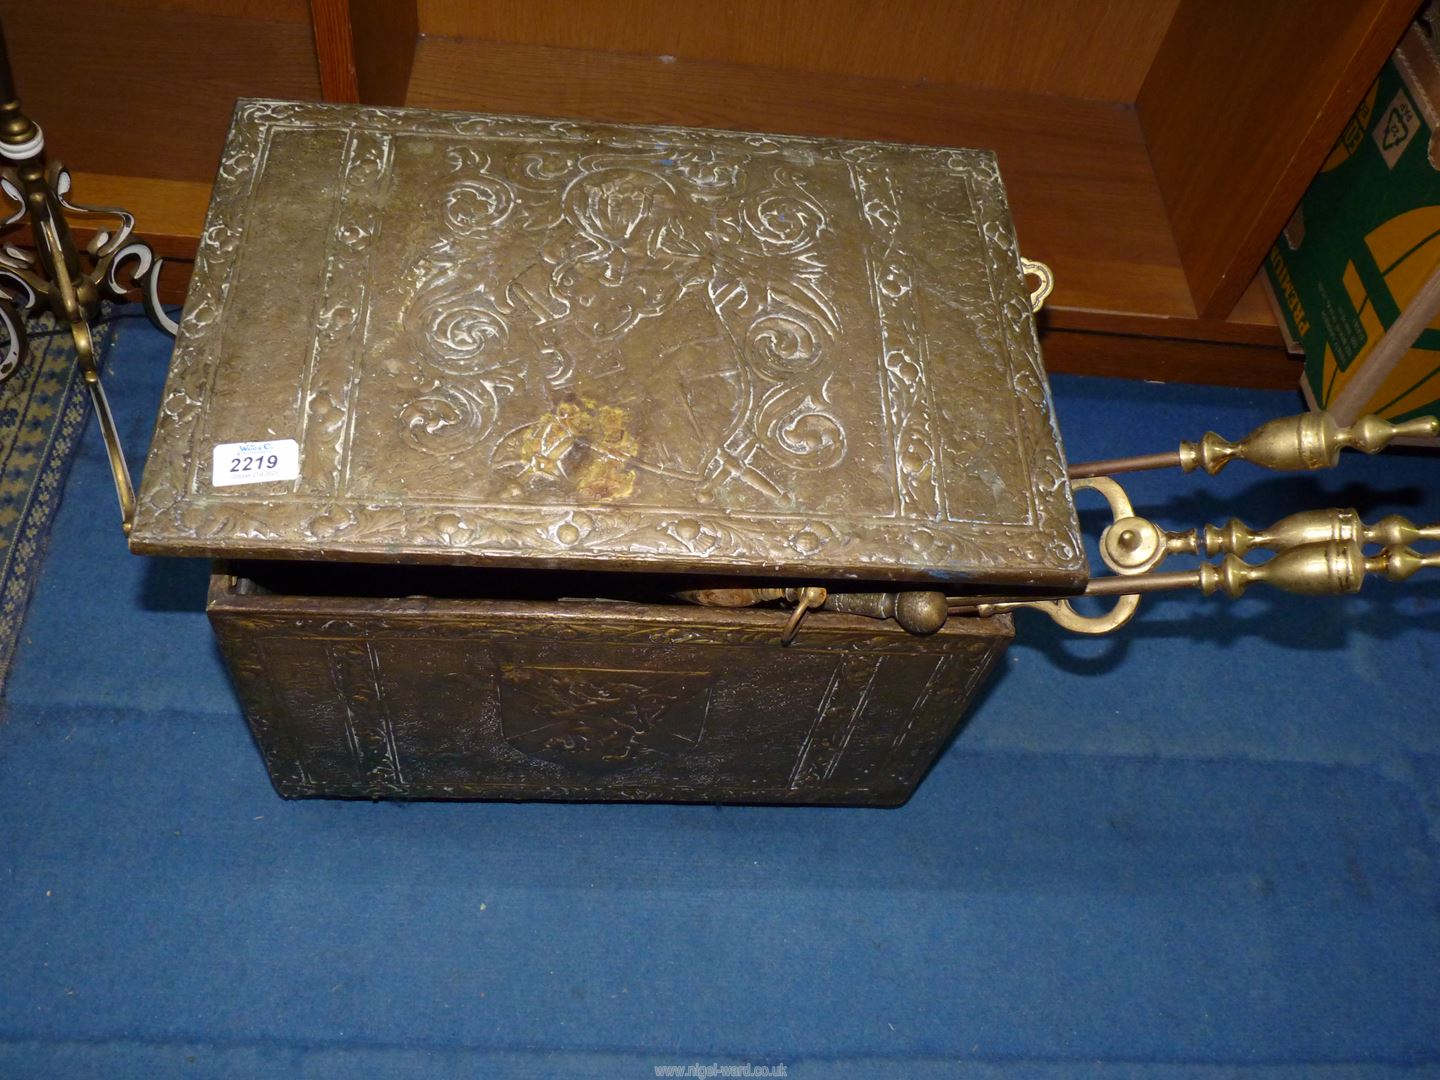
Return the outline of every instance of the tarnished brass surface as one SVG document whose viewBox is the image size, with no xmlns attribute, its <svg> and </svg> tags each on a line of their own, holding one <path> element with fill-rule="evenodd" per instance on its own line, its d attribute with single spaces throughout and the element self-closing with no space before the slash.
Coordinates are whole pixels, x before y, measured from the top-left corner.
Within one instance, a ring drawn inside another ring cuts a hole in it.
<svg viewBox="0 0 1440 1080">
<path fill-rule="evenodd" d="M 288 796 L 717 801 L 892 805 L 906 799 L 943 746 L 1013 634 L 1009 618 L 956 620 L 930 636 L 918 638 L 893 623 L 817 610 L 789 648 L 776 648 L 787 611 L 617 603 L 303 597 L 246 593 L 244 579 L 213 577 L 208 611 L 276 789 Z"/>
<path fill-rule="evenodd" d="M 1008 207 L 991 153 L 681 129 L 622 127 L 422 111 L 248 101 L 237 106 L 141 491 L 132 547 L 142 553 L 437 562 L 925 582 L 972 581 L 1076 591 L 1086 579 L 1083 556 Z M 298 481 L 212 489 L 210 456 L 216 443 L 291 438 L 301 443 Z"/>
</svg>

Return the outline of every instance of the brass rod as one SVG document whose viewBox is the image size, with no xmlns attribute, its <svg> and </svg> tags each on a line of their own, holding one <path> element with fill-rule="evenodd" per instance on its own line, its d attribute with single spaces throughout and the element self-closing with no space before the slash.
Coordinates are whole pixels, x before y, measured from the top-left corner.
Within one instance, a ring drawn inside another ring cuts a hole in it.
<svg viewBox="0 0 1440 1080">
<path fill-rule="evenodd" d="M 101 431 L 121 513 L 121 527 L 124 534 L 129 535 L 133 521 L 136 503 L 133 485 L 124 456 L 121 442 L 111 409 L 98 374 L 87 372 L 84 378 Z"/>
<path fill-rule="evenodd" d="M 946 598 L 950 614 L 972 611 L 983 605 L 1032 602 L 1041 600 L 1075 599 L 1079 596 L 1110 596 L 1139 594 L 1196 587 L 1200 582 L 1200 570 L 1189 570 L 1159 573 L 1108 576 L 1090 579 L 1082 593 L 1059 596 L 1020 595 L 991 597 L 983 596 L 952 596 Z"/>
<path fill-rule="evenodd" d="M 1178 450 L 1158 453 L 1094 461 L 1071 465 L 1068 470 L 1068 477 L 1073 480 L 1122 473 L 1176 467 L 1181 466 L 1181 457 Z"/>
<path fill-rule="evenodd" d="M 1106 596 L 1148 593 L 1194 587 L 1199 583 L 1199 570 L 1187 570 L 1129 576 L 1119 575 L 1093 579 L 1089 582 L 1083 596 Z"/>
</svg>

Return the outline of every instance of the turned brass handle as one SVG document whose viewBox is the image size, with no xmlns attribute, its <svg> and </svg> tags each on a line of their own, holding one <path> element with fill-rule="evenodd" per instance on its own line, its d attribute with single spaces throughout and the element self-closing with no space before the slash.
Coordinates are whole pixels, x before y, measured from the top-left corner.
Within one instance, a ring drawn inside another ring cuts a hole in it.
<svg viewBox="0 0 1440 1080">
<path fill-rule="evenodd" d="M 1278 418 L 1261 425 L 1241 440 L 1231 441 L 1211 431 L 1195 442 L 1184 441 L 1176 451 L 1094 461 L 1071 466 L 1067 473 L 1072 480 L 1128 472 L 1174 467 L 1190 472 L 1199 469 L 1213 476 L 1233 460 L 1245 460 L 1255 465 L 1277 471 L 1313 470 L 1335 466 L 1342 450 L 1350 447 L 1374 455 L 1400 437 L 1432 438 L 1440 436 L 1440 419 L 1426 416 L 1394 424 L 1373 415 L 1364 416 L 1348 427 L 1342 427 L 1330 413 L 1318 412 Z"/>
<path fill-rule="evenodd" d="M 1062 626 L 1077 632 L 1097 634 L 1113 630 L 1131 620 L 1141 594 L 1197 587 L 1205 596 L 1220 592 L 1237 599 L 1256 583 L 1301 595 L 1335 595 L 1359 592 L 1368 573 L 1396 582 L 1405 580 L 1423 568 L 1440 568 L 1440 551 L 1421 553 L 1403 544 L 1390 546 L 1373 556 L 1365 556 L 1360 540 L 1353 539 L 1303 544 L 1281 552 L 1264 563 L 1252 564 L 1231 553 L 1218 563 L 1204 563 L 1192 570 L 1092 578 L 1082 595 L 1118 597 L 1121 603 L 1105 615 L 1092 617 L 1076 614 L 1066 599 L 1026 599 L 1018 597 L 949 597 L 950 613 L 987 616 L 1026 607 L 1042 610 Z"/>
<path fill-rule="evenodd" d="M 893 619 L 904 629 L 910 633 L 921 636 L 933 634 L 943 627 L 948 618 L 948 605 L 944 593 L 936 591 L 904 590 L 896 592 L 830 592 L 821 606 L 824 610 L 854 614 L 877 619 Z"/>
<path fill-rule="evenodd" d="M 1365 524 L 1356 510 L 1350 509 L 1318 509 L 1293 514 L 1264 529 L 1253 529 L 1235 518 L 1223 526 L 1205 525 L 1202 540 L 1195 533 L 1166 535 L 1184 536 L 1189 544 L 1187 550 L 1211 556 L 1226 554 L 1244 555 L 1254 549 L 1281 551 L 1307 544 L 1331 541 L 1341 542 L 1354 540 L 1362 544 L 1379 544 L 1387 547 L 1412 544 L 1418 541 L 1440 540 L 1440 523 L 1418 526 L 1400 515 L 1390 515 L 1372 524 Z"/>
<path fill-rule="evenodd" d="M 1440 567 L 1440 552 L 1422 554 L 1407 546 L 1390 547 L 1374 556 L 1366 557 L 1357 540 L 1305 544 L 1288 550 L 1261 564 L 1248 564 L 1235 555 L 1228 555 L 1219 564 L 1202 564 L 1197 571 L 1199 589 L 1208 596 L 1220 590 L 1232 597 L 1239 597 L 1253 584 L 1262 583 L 1287 592 L 1303 595 L 1337 595 L 1359 591 L 1368 572 L 1392 581 L 1403 581 L 1424 567 Z"/>
<path fill-rule="evenodd" d="M 1181 469 L 1188 472 L 1199 468 L 1213 476 L 1232 460 L 1246 460 L 1258 466 L 1279 471 L 1315 470 L 1335 466 L 1342 450 L 1350 448 L 1373 454 L 1380 452 L 1397 437 L 1433 437 L 1440 434 L 1440 419 L 1424 417 L 1395 424 L 1373 415 L 1364 416 L 1348 427 L 1341 427 L 1330 413 L 1320 412 L 1278 418 L 1265 423 L 1237 442 L 1229 441 L 1210 431 L 1198 443 L 1182 442 L 1179 451 Z"/>
<path fill-rule="evenodd" d="M 793 639 L 807 611 L 818 609 L 858 615 L 881 620 L 892 619 L 910 633 L 923 636 L 937 632 L 948 619 L 948 606 L 946 596 L 939 591 L 907 590 L 892 592 L 832 592 L 823 587 L 785 588 L 734 587 L 685 590 L 672 594 L 678 599 L 703 606 L 738 608 L 776 601 L 784 601 L 796 605 L 782 636 L 782 644 Z"/>
</svg>

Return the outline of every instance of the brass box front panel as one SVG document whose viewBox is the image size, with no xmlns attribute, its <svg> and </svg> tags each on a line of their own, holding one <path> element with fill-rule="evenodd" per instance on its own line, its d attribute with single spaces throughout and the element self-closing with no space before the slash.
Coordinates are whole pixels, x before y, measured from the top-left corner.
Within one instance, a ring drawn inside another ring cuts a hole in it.
<svg viewBox="0 0 1440 1080">
<path fill-rule="evenodd" d="M 955 619 L 935 636 L 918 638 L 889 623 L 816 612 L 791 647 L 778 646 L 784 612 L 598 602 L 334 599 L 244 594 L 219 575 L 211 581 L 210 617 L 275 786 L 285 796 L 673 801 L 892 805 L 905 801 L 944 745 L 1013 633 L 1008 619 Z"/>
</svg>

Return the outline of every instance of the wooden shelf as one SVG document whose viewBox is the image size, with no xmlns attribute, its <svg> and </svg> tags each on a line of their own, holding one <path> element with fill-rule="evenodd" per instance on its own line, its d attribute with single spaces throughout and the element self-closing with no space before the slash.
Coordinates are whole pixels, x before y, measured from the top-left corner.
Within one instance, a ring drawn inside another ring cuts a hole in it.
<svg viewBox="0 0 1440 1080">
<path fill-rule="evenodd" d="M 824 0 L 824 20 L 808 5 L 731 0 L 720 10 L 666 0 L 598 0 L 581 10 L 562 0 L 251 0 L 74 0 L 77 17 L 109 27 L 106 52 L 80 56 L 40 4 L 0 0 L 25 104 L 44 123 L 52 152 L 74 167 L 76 201 L 124 206 L 137 216 L 137 231 L 176 264 L 163 292 L 177 300 L 203 224 L 210 179 L 235 96 L 271 96 L 891 140 L 995 149 L 1024 252 L 1051 265 L 1058 283 L 1040 322 L 1048 362 L 1053 369 L 1287 387 L 1298 378 L 1255 274 L 1260 257 L 1414 10 L 1413 0 L 1316 0 L 1315 4 L 1216 8 L 1206 0 L 1110 0 L 1090 11 L 1059 0 L 1015 6 L 980 0 L 913 0 L 883 11 L 867 0 Z M 1302 38 L 1323 53 L 1321 64 L 1285 44 Z M 123 87 L 117 109 L 96 107 Z"/>
<path fill-rule="evenodd" d="M 50 152 L 77 171 L 211 183 L 237 96 L 319 99 L 320 83 L 305 0 L 66 0 L 63 4 L 30 0 L 0 0 L 17 85 L 26 111 L 43 127 Z"/>
<path fill-rule="evenodd" d="M 183 303 L 211 192 L 210 183 L 91 173 L 72 172 L 71 202 L 98 207 L 111 206 L 126 209 L 135 216 L 137 237 L 149 243 L 157 255 L 172 263 L 162 273 L 160 295 L 165 304 Z M 87 243 L 95 230 L 76 227 L 76 242 Z"/>
<path fill-rule="evenodd" d="M 1065 173 L 1068 149 L 1090 137 L 1070 129 L 1061 134 L 1043 127 L 1045 99 L 1030 97 L 1020 102 L 1039 111 L 971 100 L 970 105 L 989 117 L 986 134 L 998 154 L 1025 252 L 1049 263 L 1057 274 L 1057 285 L 1041 321 L 1048 363 L 1053 370 L 1074 371 L 1261 386 L 1292 386 L 1297 378 L 1294 364 L 1282 354 L 1274 318 L 1257 284 L 1229 320 L 1199 320 L 1194 315 L 1172 250 L 1167 264 L 1167 234 L 1154 213 L 1154 190 L 1147 199 L 1133 144 L 1115 138 L 1112 155 L 1097 155 L 1091 163 L 1115 162 L 1114 172 L 1092 166 L 1085 175 Z M 210 196 L 208 183 L 73 172 L 73 199 L 85 204 L 122 206 L 136 215 L 138 232 L 167 260 L 193 260 Z M 1073 115 L 1093 114 L 1090 128 L 1122 135 L 1131 128 L 1122 110 L 1067 100 Z M 182 266 L 165 275 L 164 300 L 182 303 L 189 273 Z M 1148 277 L 1115 267 L 1133 267 L 1152 254 Z M 1048 160 L 1032 151 L 1034 141 L 1056 156 Z M 451 108 L 454 102 L 428 99 L 424 104 Z"/>
<path fill-rule="evenodd" d="M 487 41 L 423 37 L 418 44 L 406 101 L 411 105 L 645 123 L 661 123 L 990 148 L 997 153 L 1025 253 L 1050 264 L 1058 281 L 1051 303 L 1057 309 L 1193 320 L 1194 310 L 1134 111 L 1127 107 L 1076 99 L 700 62 Z"/>
<path fill-rule="evenodd" d="M 1192 0 L 1179 5 L 1135 102 L 1195 304 L 1201 314 L 1224 314 L 1235 306 L 1357 104 L 1418 10 L 1416 0 L 1308 0 L 1304 5 L 1253 5 Z"/>
<path fill-rule="evenodd" d="M 1084 332 L 1061 346 L 1072 366 L 1084 368 L 1086 355 L 1113 350 L 1111 335 L 1204 342 L 1239 353 L 1216 361 L 1225 370 L 1254 366 L 1259 385 L 1294 385 L 1298 373 L 1285 353 L 1270 307 L 1255 288 L 1226 320 L 1198 318 L 1134 108 L 1092 100 L 861 77 L 794 72 L 742 65 L 562 49 L 470 39 L 422 37 L 417 46 L 406 102 L 413 105 L 644 123 L 667 123 L 990 148 L 996 151 L 1022 246 L 1028 256 L 1048 262 L 1057 278 L 1044 321 L 1048 336 Z M 1175 349 L 1152 377 L 1207 378 L 1193 351 L 1181 370 Z M 1134 372 L 1138 358 L 1131 347 L 1125 369 Z"/>
<path fill-rule="evenodd" d="M 202 230 L 211 192 L 211 183 L 92 173 L 72 172 L 72 201 L 85 205 L 122 207 L 136 216 L 137 229 L 160 256 L 193 261 L 197 242 Z"/>
</svg>

